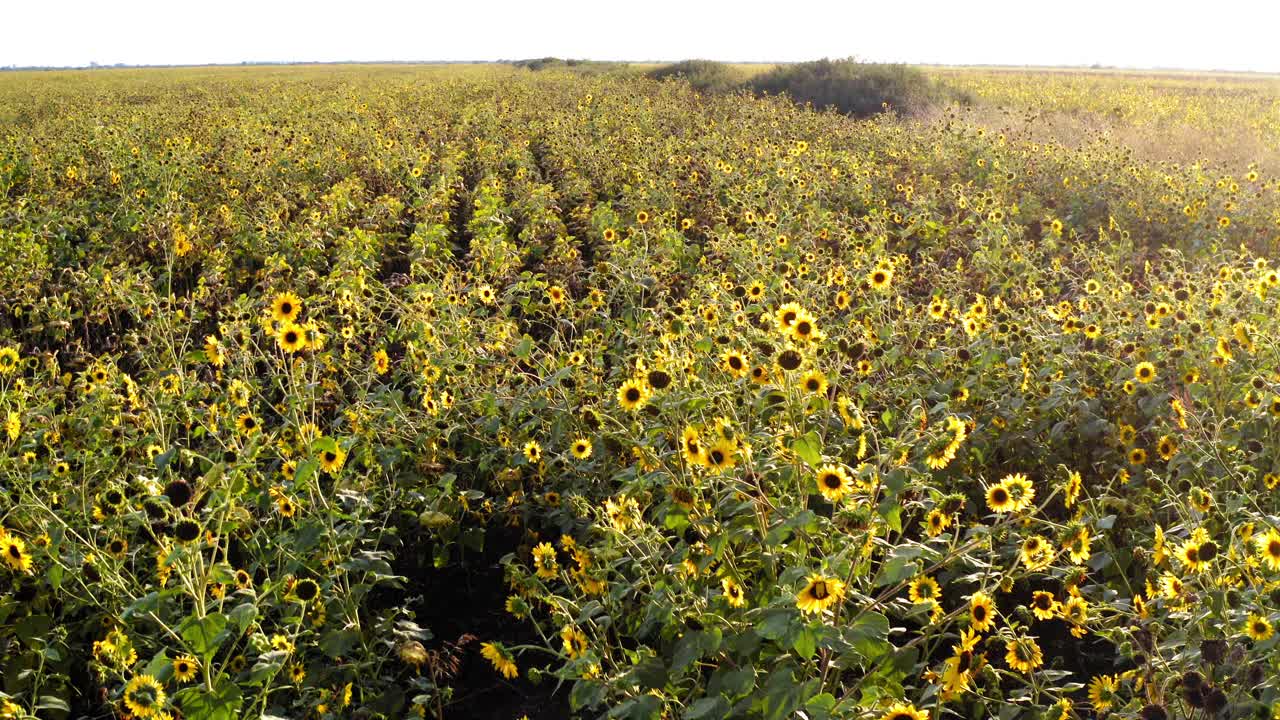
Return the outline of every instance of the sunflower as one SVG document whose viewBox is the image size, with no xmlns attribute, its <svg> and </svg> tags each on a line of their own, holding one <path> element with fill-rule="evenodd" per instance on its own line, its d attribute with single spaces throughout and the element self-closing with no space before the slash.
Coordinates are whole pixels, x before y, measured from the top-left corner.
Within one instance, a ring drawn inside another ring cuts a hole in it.
<svg viewBox="0 0 1280 720">
<path fill-rule="evenodd" d="M 917 709 L 913 704 L 895 703 L 881 716 L 880 720 L 929 720 L 929 712 Z"/>
<path fill-rule="evenodd" d="M 647 384 L 641 380 L 631 379 L 622 384 L 617 393 L 617 400 L 619 405 L 626 410 L 635 411 L 639 409 L 648 401 L 650 392 Z"/>
<path fill-rule="evenodd" d="M 995 615 L 994 602 L 990 595 L 980 591 L 973 594 L 970 599 L 970 619 L 972 628 L 978 632 L 986 632 L 993 626 Z"/>
<path fill-rule="evenodd" d="M 1088 605 L 1086 600 L 1082 596 L 1073 594 L 1066 602 L 1062 604 L 1060 610 L 1063 618 L 1078 628 L 1084 625 L 1088 619 Z M 1073 634 L 1080 638 L 1080 636 L 1073 627 Z"/>
<path fill-rule="evenodd" d="M 373 365 L 375 372 L 379 375 L 386 375 L 390 368 L 390 362 L 388 354 L 385 349 L 380 348 L 373 353 Z"/>
<path fill-rule="evenodd" d="M 1030 673 L 1043 664 L 1043 655 L 1041 649 L 1033 638 L 1023 636 L 1006 641 L 1006 653 L 1005 660 L 1011 668 L 1020 672 Z"/>
<path fill-rule="evenodd" d="M 867 274 L 867 282 L 872 289 L 879 291 L 885 291 L 889 289 L 892 283 L 893 277 L 893 271 L 890 267 L 884 266 L 879 266 Z"/>
<path fill-rule="evenodd" d="M 1087 562 L 1090 556 L 1091 540 L 1088 527 L 1080 526 L 1068 536 L 1063 546 L 1073 564 L 1081 565 Z"/>
<path fill-rule="evenodd" d="M 775 319 L 777 326 L 779 332 L 785 335 L 790 333 L 792 327 L 799 318 L 803 315 L 808 315 L 807 311 L 800 305 L 794 302 L 788 302 L 779 307 L 775 312 Z"/>
<path fill-rule="evenodd" d="M 1042 535 L 1032 535 L 1023 540 L 1020 547 L 1020 557 L 1027 569 L 1033 571 L 1045 569 L 1051 564 L 1055 556 L 1055 552 L 1052 546 Z"/>
<path fill-rule="evenodd" d="M 808 576 L 806 585 L 796 596 L 796 602 L 799 609 L 803 612 L 809 614 L 818 614 L 838 603 L 843 599 L 845 591 L 845 584 L 839 579 L 818 574 Z"/>
<path fill-rule="evenodd" d="M 542 454 L 542 449 L 539 443 L 533 440 L 529 440 L 523 447 L 523 453 L 528 462 L 535 464 L 541 460 Z"/>
<path fill-rule="evenodd" d="M 201 527 L 196 521 L 189 519 L 182 519 L 175 524 L 173 530 L 174 537 L 181 542 L 186 543 L 192 542 L 199 538 L 201 534 Z"/>
<path fill-rule="evenodd" d="M 1274 528 L 1270 528 L 1266 534 L 1258 537 L 1256 541 L 1257 550 L 1268 567 L 1274 571 L 1280 571 L 1280 532 Z"/>
<path fill-rule="evenodd" d="M 200 664 L 198 660 L 190 656 L 180 656 L 173 661 L 172 665 L 173 677 L 179 682 L 188 682 L 195 678 L 197 673 L 200 668 Z"/>
<path fill-rule="evenodd" d="M 685 460 L 689 465 L 696 466 L 705 465 L 707 461 L 704 448 L 698 430 L 692 426 L 687 426 L 682 433 L 682 450 Z"/>
<path fill-rule="evenodd" d="M 1080 473 L 1076 471 L 1069 471 L 1064 490 L 1064 504 L 1069 508 L 1074 506 L 1079 496 L 1082 486 L 1082 477 Z"/>
<path fill-rule="evenodd" d="M 281 516 L 285 518 L 291 518 L 295 517 L 298 511 L 298 507 L 290 498 L 281 497 L 277 499 L 277 509 Z"/>
<path fill-rule="evenodd" d="M 952 516 L 937 508 L 930 510 L 926 518 L 926 532 L 929 537 L 936 537 L 952 525 Z"/>
<path fill-rule="evenodd" d="M 119 559 L 124 557 L 128 550 L 128 542 L 123 538 L 113 538 L 108 544 L 106 549 L 108 554 Z"/>
<path fill-rule="evenodd" d="M 788 333 L 791 338 L 799 343 L 807 342 L 819 338 L 820 334 L 817 327 L 815 318 L 806 311 L 801 311 L 788 329 Z"/>
<path fill-rule="evenodd" d="M 291 292 L 285 292 L 276 296 L 272 302 L 271 309 L 273 319 L 278 322 L 286 322 L 291 323 L 296 320 L 299 315 L 302 308 L 302 301 L 297 295 Z"/>
<path fill-rule="evenodd" d="M 580 630 L 573 626 L 566 625 L 562 629 L 560 634 L 563 644 L 564 650 L 570 659 L 575 659 L 586 653 L 588 647 L 586 635 Z"/>
<path fill-rule="evenodd" d="M 1269 621 L 1263 616 L 1255 613 L 1251 613 L 1246 620 L 1245 631 L 1249 638 L 1255 641 L 1261 642 L 1270 639 L 1273 634 L 1273 627 Z"/>
<path fill-rule="evenodd" d="M 319 585 L 316 581 L 309 578 L 305 578 L 295 583 L 292 592 L 293 596 L 303 602 L 309 602 L 316 599 L 319 595 L 320 591 Z"/>
<path fill-rule="evenodd" d="M 843 468 L 835 465 L 828 464 L 821 467 L 818 471 L 816 478 L 818 490 L 826 500 L 832 503 L 838 503 L 853 487 L 852 479 Z"/>
<path fill-rule="evenodd" d="M 908 589 L 909 599 L 914 603 L 930 603 L 937 602 L 941 592 L 938 583 L 933 578 L 926 576 L 921 576 L 912 580 Z"/>
<path fill-rule="evenodd" d="M 736 456 L 738 452 L 738 447 L 734 441 L 726 438 L 722 438 L 707 449 L 705 455 L 705 464 L 714 469 L 730 469 L 736 465 Z"/>
<path fill-rule="evenodd" d="M 1036 618 L 1043 620 L 1051 620 L 1057 615 L 1059 608 L 1059 604 L 1051 592 L 1044 591 L 1034 591 L 1031 603 L 1031 609 Z"/>
<path fill-rule="evenodd" d="M 1088 688 L 1088 695 L 1093 709 L 1098 713 L 1103 713 L 1113 707 L 1116 701 L 1116 695 L 1119 686 L 1116 678 L 1109 675 L 1102 675 L 1094 678 L 1090 681 Z"/>
<path fill-rule="evenodd" d="M 722 368 L 733 377 L 738 378 L 742 377 L 749 372 L 749 366 L 745 358 L 740 352 L 733 350 L 729 350 L 724 353 L 722 357 Z"/>
<path fill-rule="evenodd" d="M 1140 383 L 1149 383 L 1155 379 L 1156 375 L 1156 368 L 1151 362 L 1141 362 L 1134 368 L 1134 376 Z"/>
<path fill-rule="evenodd" d="M 743 607 L 745 603 L 745 594 L 741 585 L 732 578 L 724 577 L 721 582 L 724 597 L 728 605 L 735 608 Z"/>
<path fill-rule="evenodd" d="M 810 394 L 819 395 L 825 395 L 828 387 L 827 380 L 825 376 L 820 370 L 814 369 L 803 375 L 800 382 L 803 389 Z"/>
<path fill-rule="evenodd" d="M 260 428 L 258 420 L 251 414 L 245 413 L 238 417 L 236 422 L 237 428 L 242 434 L 249 435 L 256 433 Z"/>
<path fill-rule="evenodd" d="M 986 498 L 989 509 L 997 513 L 1005 513 L 1012 512 L 1015 504 L 1012 497 L 1007 488 L 1002 482 L 992 486 L 988 489 Z"/>
<path fill-rule="evenodd" d="M 549 543 L 543 542 L 533 548 L 532 553 L 537 576 L 542 578 L 549 579 L 557 576 L 559 568 L 554 547 Z"/>
<path fill-rule="evenodd" d="M 8 375 L 14 372 L 17 368 L 20 357 L 18 351 L 12 347 L 4 347 L 0 349 L 0 375 Z"/>
<path fill-rule="evenodd" d="M 1203 544 L 1194 537 L 1181 544 L 1174 556 L 1189 570 L 1195 572 L 1203 571 L 1208 567 L 1211 557 L 1205 557 L 1204 546 L 1213 544 L 1210 540 Z M 1216 551 L 1216 545 L 1213 546 Z"/>
<path fill-rule="evenodd" d="M 481 645 L 481 655 L 490 662 L 494 669 L 506 679 L 513 679 L 517 677 L 519 672 L 514 660 L 501 643 L 486 642 Z"/>
<path fill-rule="evenodd" d="M 287 353 L 294 353 L 304 350 L 307 345 L 306 333 L 304 329 L 290 321 L 283 321 L 276 332 L 276 341 L 279 348 Z"/>
<path fill-rule="evenodd" d="M 327 473 L 331 474 L 335 474 L 343 467 L 346 457 L 346 452 L 339 446 L 335 443 L 331 443 L 331 447 L 328 447 L 320 451 L 319 461 L 321 469 Z"/>
<path fill-rule="evenodd" d="M 1007 491 L 1012 503 L 1011 512 L 1018 512 L 1030 507 L 1035 497 L 1035 490 L 1030 480 L 1022 473 L 1014 473 L 1003 478 L 1001 483 Z"/>
<path fill-rule="evenodd" d="M 124 703 L 132 714 L 139 718 L 148 718 L 160 714 L 166 699 L 166 695 L 162 685 L 152 675 L 137 675 L 126 685 L 123 695 Z"/>
<path fill-rule="evenodd" d="M 1157 444 L 1157 451 L 1161 458 L 1166 461 L 1170 460 L 1178 452 L 1178 445 L 1175 439 L 1169 435 L 1164 435 L 1159 440 Z"/>
<path fill-rule="evenodd" d="M 5 533 L 0 533 L 0 554 L 7 565 L 16 571 L 25 573 L 30 572 L 32 565 L 32 557 L 27 553 L 24 541 L 16 536 Z"/>
<path fill-rule="evenodd" d="M 584 460 L 590 457 L 592 453 L 592 445 L 590 440 L 586 438 L 579 438 L 574 440 L 571 446 L 571 454 L 577 459 Z"/>
</svg>

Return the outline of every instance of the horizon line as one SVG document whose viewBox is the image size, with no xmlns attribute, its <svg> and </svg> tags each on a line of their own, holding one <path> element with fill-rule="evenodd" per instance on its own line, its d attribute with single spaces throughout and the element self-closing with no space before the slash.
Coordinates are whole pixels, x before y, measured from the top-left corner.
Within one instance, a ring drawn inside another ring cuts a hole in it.
<svg viewBox="0 0 1280 720">
<path fill-rule="evenodd" d="M 701 58 L 683 58 L 679 60 L 648 59 L 634 60 L 595 60 L 587 58 L 564 58 L 556 56 L 541 56 L 529 58 L 488 60 L 470 59 L 395 60 L 391 59 L 373 60 L 247 60 L 234 62 L 182 63 L 96 63 L 69 65 L 0 65 L 0 72 L 23 72 L 89 70 L 134 69 L 230 68 L 332 65 L 421 65 L 515 65 L 522 62 L 549 59 L 567 62 L 629 65 L 666 64 Z M 1221 68 L 1200 68 L 1176 66 L 1145 66 L 1098 63 L 1082 64 L 1058 64 L 899 62 L 865 60 L 869 64 L 902 65 L 915 67 L 1015 69 L 1119 70 L 1130 71 L 1201 73 L 1226 73 L 1260 75 L 1280 75 L 1280 70 L 1265 70 Z M 724 64 L 753 65 L 778 65 L 797 64 L 813 60 L 724 60 Z"/>
</svg>

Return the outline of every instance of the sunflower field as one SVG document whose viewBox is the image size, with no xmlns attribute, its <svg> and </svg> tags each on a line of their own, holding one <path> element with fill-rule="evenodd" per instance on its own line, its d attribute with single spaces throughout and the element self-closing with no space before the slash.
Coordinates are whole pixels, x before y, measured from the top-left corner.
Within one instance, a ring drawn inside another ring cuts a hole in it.
<svg viewBox="0 0 1280 720">
<path fill-rule="evenodd" d="M 0 718 L 582 718 L 939 720 L 943 718 L 1280 718 L 1280 175 L 1280 83 L 964 71 L 935 72 L 973 101 L 915 117 L 858 120 L 744 92 L 711 95 L 623 68 L 584 72 L 503 67 L 342 66 L 2 73 L 0 85 Z M 1194 161 L 1160 158 L 1161 137 L 1182 132 L 1249 139 L 1243 162 L 1214 139 Z M 1086 138 L 1046 117 L 1048 112 L 1098 121 Z"/>
</svg>

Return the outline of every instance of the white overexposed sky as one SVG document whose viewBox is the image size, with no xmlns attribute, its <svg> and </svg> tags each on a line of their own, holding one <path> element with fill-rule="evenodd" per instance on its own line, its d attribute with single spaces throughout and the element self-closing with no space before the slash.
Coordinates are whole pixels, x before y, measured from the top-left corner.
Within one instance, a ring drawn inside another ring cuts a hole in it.
<svg viewBox="0 0 1280 720">
<path fill-rule="evenodd" d="M 1055 0 L 849 0 L 845 2 L 726 0 L 522 0 L 417 0 L 0 0 L 0 66 L 81 66 L 89 64 L 195 64 L 258 61 L 496 60 L 549 56 L 609 60 L 675 60 L 695 57 L 729 61 L 789 61 L 852 56 L 865 60 L 958 64 L 1106 65 L 1280 72 L 1280 2 L 1261 0 Z"/>
</svg>

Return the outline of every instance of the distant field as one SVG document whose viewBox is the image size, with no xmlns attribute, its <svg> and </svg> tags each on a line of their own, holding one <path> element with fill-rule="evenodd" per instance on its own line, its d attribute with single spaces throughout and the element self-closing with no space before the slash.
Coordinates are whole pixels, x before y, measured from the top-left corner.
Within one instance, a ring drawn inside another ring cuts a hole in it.
<svg viewBox="0 0 1280 720">
<path fill-rule="evenodd" d="M 703 95 L 684 79 L 651 80 L 643 66 L 549 64 L 538 70 L 498 66 L 337 65 L 0 73 L 0 719 L 317 720 L 389 718 L 870 720 L 1280 718 L 1280 162 L 1280 84 L 1273 78 L 1103 72 L 928 68 L 947 93 L 899 67 L 869 77 L 924 86 L 919 112 L 880 113 L 885 96 L 849 81 L 814 96 L 865 101 L 865 120 L 746 92 L 735 77 Z"/>
</svg>

